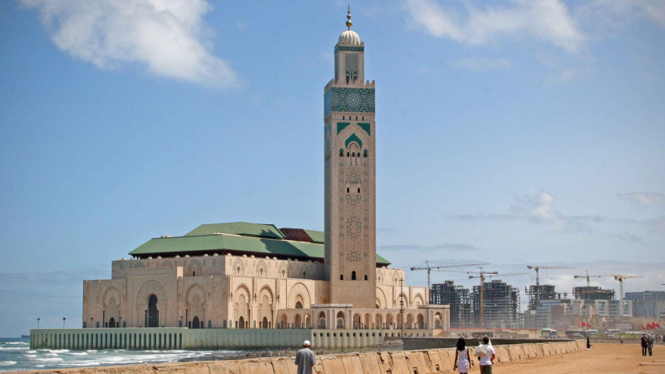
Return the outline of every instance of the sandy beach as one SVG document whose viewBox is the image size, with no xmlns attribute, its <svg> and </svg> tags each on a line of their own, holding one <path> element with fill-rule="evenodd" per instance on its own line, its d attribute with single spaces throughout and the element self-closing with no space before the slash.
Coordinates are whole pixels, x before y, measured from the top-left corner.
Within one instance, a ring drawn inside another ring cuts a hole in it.
<svg viewBox="0 0 665 374">
<path fill-rule="evenodd" d="M 592 344 L 592 350 L 561 355 L 550 356 L 506 364 L 498 364 L 493 369 L 493 374 L 532 374 L 537 373 L 560 374 L 571 374 L 575 373 L 594 374 L 665 374 L 665 346 L 661 345 L 654 346 L 653 356 L 641 356 L 641 347 L 637 344 L 624 345 L 607 343 Z M 477 366 L 472 369 L 470 373 L 480 373 Z"/>
</svg>

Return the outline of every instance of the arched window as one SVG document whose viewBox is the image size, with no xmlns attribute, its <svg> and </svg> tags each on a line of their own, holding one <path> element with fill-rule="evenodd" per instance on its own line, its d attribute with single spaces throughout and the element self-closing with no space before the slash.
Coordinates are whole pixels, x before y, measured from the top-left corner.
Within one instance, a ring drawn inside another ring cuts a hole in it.
<svg viewBox="0 0 665 374">
<path fill-rule="evenodd" d="M 339 157 L 343 157 L 344 156 L 344 152 L 343 149 L 340 149 L 339 153 Z"/>
<path fill-rule="evenodd" d="M 237 265 L 236 271 L 236 275 L 240 275 L 241 270 L 239 265 L 238 267 Z"/>
<path fill-rule="evenodd" d="M 364 277 L 365 282 L 366 281 L 368 280 L 368 276 L 366 274 Z"/>
<path fill-rule="evenodd" d="M 356 271 L 352 271 L 352 278 L 350 279 L 355 280 L 356 280 Z"/>
<path fill-rule="evenodd" d="M 368 151 L 366 150 L 364 150 L 363 155 L 365 158 L 368 157 Z"/>
<path fill-rule="evenodd" d="M 295 309 L 302 309 L 303 307 L 302 303 L 299 301 L 298 301 L 295 306 Z"/>
<path fill-rule="evenodd" d="M 303 271 L 303 278 L 306 278 L 306 273 L 307 272 Z"/>
<path fill-rule="evenodd" d="M 282 270 L 282 278 L 286 278 L 286 271 L 284 270 Z"/>
<path fill-rule="evenodd" d="M 192 273 L 192 276 L 196 276 L 196 272 L 194 270 Z"/>
<path fill-rule="evenodd" d="M 357 190 L 358 193 L 360 193 L 360 187 L 358 187 Z"/>
<path fill-rule="evenodd" d="M 347 193 L 350 193 L 350 189 L 351 188 L 347 187 Z"/>
<path fill-rule="evenodd" d="M 259 276 L 262 277 L 264 276 L 264 270 L 265 269 L 261 268 L 259 270 Z"/>
<path fill-rule="evenodd" d="M 347 157 L 351 156 L 350 155 L 349 151 L 348 153 L 347 151 Z"/>
<path fill-rule="evenodd" d="M 340 280 L 344 280 L 343 275 L 342 273 L 340 276 Z"/>
</svg>

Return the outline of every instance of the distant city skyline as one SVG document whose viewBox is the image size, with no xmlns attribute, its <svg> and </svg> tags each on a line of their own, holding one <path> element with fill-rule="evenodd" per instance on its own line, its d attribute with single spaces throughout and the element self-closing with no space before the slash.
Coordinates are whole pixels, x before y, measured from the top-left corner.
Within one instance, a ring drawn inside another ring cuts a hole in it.
<svg viewBox="0 0 665 374">
<path fill-rule="evenodd" d="M 0 3 L 0 207 L 0 299 L 8 301 L 0 312 L 0 336 L 18 336 L 35 327 L 61 327 L 64 316 L 69 327 L 80 325 L 82 280 L 109 278 L 108 262 L 122 257 L 154 236 L 183 234 L 202 223 L 244 221 L 323 230 L 323 88 L 333 75 L 333 47 L 345 27 L 347 2 L 219 3 L 210 1 L 102 0 L 19 0 Z M 625 283 L 625 292 L 665 290 L 665 170 L 665 3 L 657 0 L 626 2 L 607 0 L 507 0 L 489 4 L 480 1 L 398 0 L 385 2 L 368 0 L 352 3 L 354 29 L 366 44 L 366 79 L 377 81 L 377 252 L 405 270 L 428 261 L 435 264 L 489 262 L 485 268 L 505 273 L 530 272 L 525 265 L 558 265 L 576 268 L 541 272 L 541 284 L 555 284 L 559 293 L 587 283 L 571 275 L 589 273 L 645 275 Z M 469 288 L 478 283 L 462 274 L 433 272 L 432 283 L 452 280 Z M 532 274 L 501 279 L 519 288 L 525 310 L 524 286 L 536 283 Z M 426 285 L 425 272 L 407 272 L 409 285 Z M 602 277 L 591 283 L 619 291 L 618 281 Z"/>
</svg>

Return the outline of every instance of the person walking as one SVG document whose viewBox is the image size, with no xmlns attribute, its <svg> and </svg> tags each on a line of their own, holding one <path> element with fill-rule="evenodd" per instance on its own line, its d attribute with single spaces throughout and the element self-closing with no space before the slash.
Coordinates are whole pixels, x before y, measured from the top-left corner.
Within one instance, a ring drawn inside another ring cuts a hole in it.
<svg viewBox="0 0 665 374">
<path fill-rule="evenodd" d="M 491 344 L 490 346 L 490 341 L 488 336 L 484 336 L 482 340 L 483 344 L 481 345 L 484 346 L 486 350 L 486 354 L 479 357 L 480 374 L 492 374 L 492 369 L 493 361 L 495 358 L 495 351 Z"/>
<path fill-rule="evenodd" d="M 648 339 L 648 350 L 649 356 L 652 356 L 653 352 L 654 336 L 652 336 L 650 335 Z"/>
<path fill-rule="evenodd" d="M 640 340 L 641 345 L 642 349 L 642 356 L 646 356 L 647 352 L 648 341 L 647 340 L 646 334 L 643 334 L 643 335 Z"/>
<path fill-rule="evenodd" d="M 313 374 L 313 367 L 316 363 L 316 360 L 314 352 L 310 350 L 311 343 L 307 339 L 303 343 L 303 349 L 299 350 L 296 355 L 295 359 L 295 363 L 298 367 L 297 374 Z"/>
<path fill-rule="evenodd" d="M 453 370 L 458 370 L 460 374 L 465 373 L 463 374 L 469 373 L 469 370 L 472 365 L 469 354 L 465 339 L 461 336 L 456 343 L 456 355 L 454 363 L 454 367 Z"/>
</svg>

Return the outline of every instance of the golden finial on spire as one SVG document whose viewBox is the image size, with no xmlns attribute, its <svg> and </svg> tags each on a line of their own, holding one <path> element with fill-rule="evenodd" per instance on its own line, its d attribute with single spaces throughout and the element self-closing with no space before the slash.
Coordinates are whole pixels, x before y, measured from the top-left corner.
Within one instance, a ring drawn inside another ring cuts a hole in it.
<svg viewBox="0 0 665 374">
<path fill-rule="evenodd" d="M 347 17 L 346 26 L 348 27 L 349 31 L 352 25 L 351 17 L 350 4 L 348 7 Z"/>
</svg>

